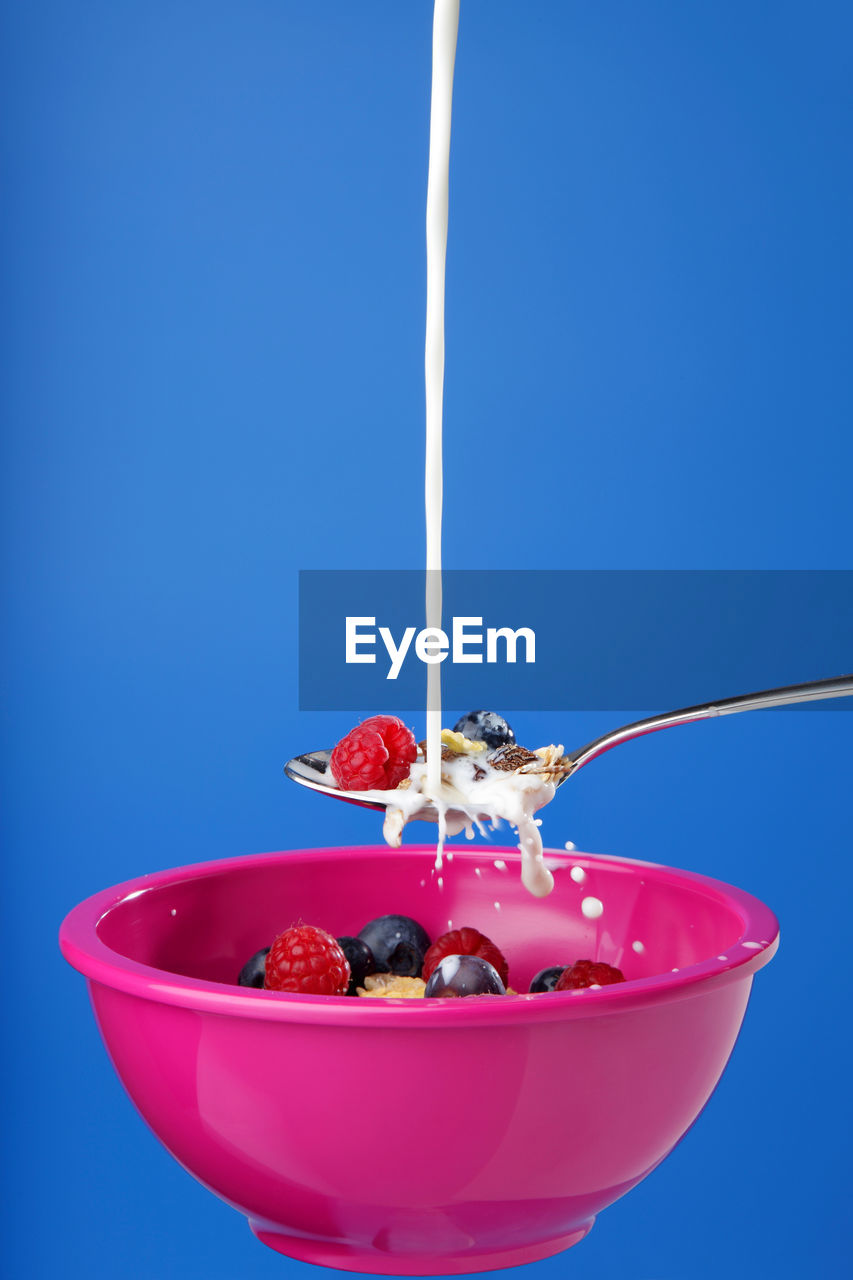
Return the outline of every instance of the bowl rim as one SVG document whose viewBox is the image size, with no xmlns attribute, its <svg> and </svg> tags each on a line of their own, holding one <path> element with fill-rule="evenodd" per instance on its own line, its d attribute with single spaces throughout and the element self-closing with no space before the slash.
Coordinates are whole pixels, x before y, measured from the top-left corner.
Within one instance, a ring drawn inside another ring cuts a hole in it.
<svg viewBox="0 0 853 1280">
<path fill-rule="evenodd" d="M 629 873 L 644 869 L 660 883 L 680 885 L 724 905 L 741 920 L 742 932 L 735 943 L 719 955 L 673 971 L 595 989 L 537 994 L 526 993 L 486 999 L 418 1001 L 389 998 L 370 1000 L 266 991 L 188 977 L 129 959 L 107 945 L 98 934 L 98 926 L 108 913 L 130 898 L 167 885 L 264 863 L 333 860 L 344 854 L 392 856 L 435 855 L 435 844 L 414 845 L 395 850 L 385 845 L 369 844 L 277 851 L 194 863 L 150 873 L 106 888 L 78 903 L 63 920 L 59 933 L 60 950 L 67 961 L 90 981 L 127 994 L 182 1008 L 266 1021 L 394 1027 L 465 1026 L 559 1021 L 609 1014 L 697 996 L 712 989 L 749 978 L 772 959 L 779 944 L 779 924 L 770 907 L 746 891 L 704 875 L 648 861 L 618 856 L 546 848 L 548 863 Z M 518 847 L 476 846 L 447 846 L 459 860 L 521 862 Z"/>
</svg>

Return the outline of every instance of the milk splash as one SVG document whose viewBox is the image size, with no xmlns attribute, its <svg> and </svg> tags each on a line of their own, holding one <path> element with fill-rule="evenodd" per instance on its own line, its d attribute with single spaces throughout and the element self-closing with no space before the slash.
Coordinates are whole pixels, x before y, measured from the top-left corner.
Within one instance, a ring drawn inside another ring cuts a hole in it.
<svg viewBox="0 0 853 1280">
<path fill-rule="evenodd" d="M 490 767 L 484 762 L 479 765 L 469 756 L 462 755 L 443 763 L 443 776 L 438 794 L 431 793 L 426 776 L 426 764 L 419 762 L 412 766 L 409 787 L 395 791 L 393 803 L 387 803 L 388 792 L 363 793 L 365 797 L 382 796 L 388 805 L 382 831 L 388 845 L 400 847 L 403 827 L 412 819 L 427 816 L 433 810 L 439 819 L 440 834 L 436 865 L 441 871 L 443 839 L 475 826 L 485 836 L 485 824 L 495 825 L 500 819 L 510 822 L 517 830 L 521 855 L 521 877 L 523 885 L 536 897 L 544 897 L 553 890 L 554 878 L 544 860 L 541 836 L 534 813 L 553 798 L 556 787 L 551 775 L 541 772 L 504 773 Z"/>
</svg>

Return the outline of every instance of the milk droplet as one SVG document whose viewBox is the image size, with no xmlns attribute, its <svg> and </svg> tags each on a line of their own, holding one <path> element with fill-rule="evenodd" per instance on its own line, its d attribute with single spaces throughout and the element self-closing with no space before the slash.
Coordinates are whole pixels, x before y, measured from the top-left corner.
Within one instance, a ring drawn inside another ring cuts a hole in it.
<svg viewBox="0 0 853 1280">
<path fill-rule="evenodd" d="M 643 944 L 640 940 L 636 940 L 632 942 L 632 948 L 635 953 L 639 954 L 643 953 L 645 949 Z"/>
<path fill-rule="evenodd" d="M 441 888 L 442 890 L 444 881 L 442 876 L 437 877 L 437 884 L 440 890 Z"/>
<path fill-rule="evenodd" d="M 494 903 L 494 907 L 496 911 L 500 911 L 501 909 L 501 905 L 499 901 L 495 901 Z"/>
<path fill-rule="evenodd" d="M 170 913 L 172 917 L 176 916 L 176 909 L 172 908 Z"/>
<path fill-rule="evenodd" d="M 566 841 L 564 847 L 567 851 L 574 851 L 576 847 L 575 843 L 571 841 Z"/>
<path fill-rule="evenodd" d="M 578 884 L 583 884 L 586 879 L 586 873 L 583 868 L 577 866 L 573 866 L 570 871 L 570 874 L 573 881 Z"/>
<path fill-rule="evenodd" d="M 505 861 L 501 859 L 496 859 L 493 864 L 496 869 L 500 871 L 507 871 L 507 865 Z"/>
<path fill-rule="evenodd" d="M 479 877 L 483 876 L 482 875 L 482 870 L 479 866 L 474 869 L 475 871 L 475 875 Z"/>
<path fill-rule="evenodd" d="M 721 961 L 724 961 L 728 958 L 724 955 L 719 955 L 718 954 L 717 959 Z"/>
<path fill-rule="evenodd" d="M 757 942 L 753 941 L 745 941 L 741 944 L 743 948 L 750 949 L 756 949 L 756 950 L 761 948 L 761 944 Z"/>
<path fill-rule="evenodd" d="M 603 914 L 604 906 L 600 899 L 590 896 L 583 899 L 581 905 L 581 909 L 584 916 L 589 919 L 597 919 Z"/>
</svg>

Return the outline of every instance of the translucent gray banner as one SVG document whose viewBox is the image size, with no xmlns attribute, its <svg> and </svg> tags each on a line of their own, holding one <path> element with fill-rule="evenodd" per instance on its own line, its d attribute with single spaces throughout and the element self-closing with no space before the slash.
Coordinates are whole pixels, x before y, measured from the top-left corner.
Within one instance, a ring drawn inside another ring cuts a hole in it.
<svg viewBox="0 0 853 1280">
<path fill-rule="evenodd" d="M 842 674 L 853 670 L 853 571 L 713 571 L 453 570 L 443 573 L 443 637 L 424 635 L 425 574 L 422 570 L 388 571 L 305 570 L 299 574 L 299 704 L 301 710 L 414 711 L 425 707 L 427 661 L 441 655 L 442 698 L 449 707 L 495 706 L 503 710 L 663 710 L 765 688 Z M 821 709 L 850 708 L 853 698 L 815 704 Z"/>
</svg>

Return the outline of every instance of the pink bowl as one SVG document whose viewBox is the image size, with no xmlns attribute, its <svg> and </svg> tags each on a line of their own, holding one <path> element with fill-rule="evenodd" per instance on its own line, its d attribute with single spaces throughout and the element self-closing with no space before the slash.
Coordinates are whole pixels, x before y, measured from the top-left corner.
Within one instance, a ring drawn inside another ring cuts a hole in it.
<svg viewBox="0 0 853 1280">
<path fill-rule="evenodd" d="M 104 891 L 76 906 L 60 928 L 65 958 L 87 977 L 96 1018 L 116 1070 L 141 1114 L 170 1152 L 205 1185 L 246 1215 L 257 1238 L 285 1255 L 338 1268 L 389 1274 L 455 1274 L 527 1263 L 569 1248 L 588 1232 L 597 1213 L 643 1179 L 675 1146 L 707 1102 L 728 1060 L 745 1012 L 754 972 L 768 962 L 778 946 L 778 925 L 769 908 L 740 890 L 701 876 L 626 859 L 550 852 L 557 887 L 549 898 L 535 901 L 520 886 L 516 849 L 454 848 L 439 881 L 432 847 L 378 847 L 285 851 L 161 871 Z M 474 925 L 497 941 L 509 961 L 511 985 L 524 992 L 537 969 L 588 957 L 619 965 L 630 981 L 598 990 L 447 1001 L 367 1000 L 290 995 L 242 989 L 232 984 L 246 959 L 298 918 L 340 935 L 355 934 L 368 919 L 391 911 L 412 915 L 435 937 L 449 927 Z M 590 897 L 604 905 L 600 915 L 590 919 L 581 906 Z"/>
</svg>

